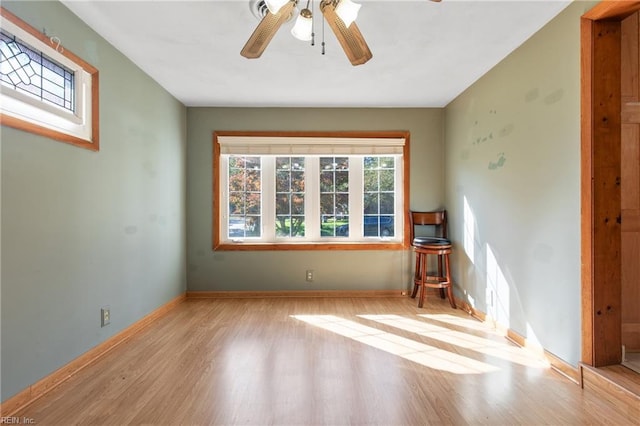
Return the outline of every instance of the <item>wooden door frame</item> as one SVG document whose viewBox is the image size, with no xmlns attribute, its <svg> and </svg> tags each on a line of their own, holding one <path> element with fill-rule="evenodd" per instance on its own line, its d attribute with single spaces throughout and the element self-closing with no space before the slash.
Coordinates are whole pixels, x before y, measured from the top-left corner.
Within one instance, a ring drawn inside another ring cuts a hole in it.
<svg viewBox="0 0 640 426">
<path fill-rule="evenodd" d="M 611 0 L 603 1 L 582 16 L 581 21 L 581 246 L 582 268 L 581 272 L 582 302 L 582 363 L 595 367 L 618 364 L 622 361 L 621 310 L 621 156 L 621 21 L 640 9 L 640 1 Z"/>
</svg>

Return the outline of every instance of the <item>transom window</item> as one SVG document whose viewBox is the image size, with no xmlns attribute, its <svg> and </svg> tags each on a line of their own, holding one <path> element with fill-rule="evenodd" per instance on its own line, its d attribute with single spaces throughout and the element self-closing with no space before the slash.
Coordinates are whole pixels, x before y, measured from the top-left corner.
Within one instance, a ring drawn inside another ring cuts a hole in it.
<svg viewBox="0 0 640 426">
<path fill-rule="evenodd" d="M 75 112 L 75 103 L 74 88 L 75 76 L 74 71 L 46 56 L 41 52 L 30 47 L 16 37 L 4 31 L 0 31 L 0 78 L 2 84 L 19 92 L 27 94 L 43 102 L 63 108 L 71 112 Z"/>
<path fill-rule="evenodd" d="M 275 249 L 308 248 L 402 248 L 405 243 L 405 231 L 404 214 L 407 210 L 405 192 L 407 186 L 404 158 L 408 143 L 408 134 L 396 132 L 377 133 L 373 136 L 359 137 L 349 134 L 325 136 L 321 134 L 306 135 L 228 134 L 217 132 L 214 136 L 214 169 L 216 173 L 214 220 L 214 248 L 235 250 L 269 248 Z"/>
<path fill-rule="evenodd" d="M 0 109 L 0 124 L 12 127 L 93 150 L 99 150 L 98 102 L 98 71 L 65 48 L 62 40 L 56 36 L 46 36 L 35 29 L 4 8 L 0 7 Z"/>
</svg>

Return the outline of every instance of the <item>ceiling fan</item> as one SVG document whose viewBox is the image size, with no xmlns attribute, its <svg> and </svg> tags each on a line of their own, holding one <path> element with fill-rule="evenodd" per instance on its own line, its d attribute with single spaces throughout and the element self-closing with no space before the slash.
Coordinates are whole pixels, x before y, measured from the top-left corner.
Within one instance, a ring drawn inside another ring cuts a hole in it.
<svg viewBox="0 0 640 426">
<path fill-rule="evenodd" d="M 320 9 L 328 25 L 330 26 L 348 58 L 354 66 L 364 64 L 373 56 L 363 36 L 355 22 L 355 15 L 350 19 L 344 17 L 350 14 L 341 13 L 341 9 L 345 9 L 347 4 L 352 10 L 355 5 L 355 14 L 360 7 L 349 0 L 320 0 Z M 291 18 L 295 10 L 298 0 L 272 0 L 266 2 L 268 10 L 241 51 L 241 55 L 247 58 L 253 59 L 260 57 L 280 27 Z M 312 14 L 307 5 L 301 12 L 301 17 L 308 22 L 310 35 L 310 29 Z"/>
</svg>

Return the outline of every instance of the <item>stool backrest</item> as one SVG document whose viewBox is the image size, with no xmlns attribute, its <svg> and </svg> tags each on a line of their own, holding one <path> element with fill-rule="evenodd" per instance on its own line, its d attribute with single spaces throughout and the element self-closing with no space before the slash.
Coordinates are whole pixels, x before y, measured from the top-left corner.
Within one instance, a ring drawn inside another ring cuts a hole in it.
<svg viewBox="0 0 640 426">
<path fill-rule="evenodd" d="M 417 227 L 432 226 L 435 228 L 435 236 L 438 237 L 447 238 L 447 217 L 446 210 L 442 210 L 438 211 L 430 211 L 426 212 L 416 211 L 410 211 L 410 240 L 411 242 L 415 237 Z"/>
</svg>

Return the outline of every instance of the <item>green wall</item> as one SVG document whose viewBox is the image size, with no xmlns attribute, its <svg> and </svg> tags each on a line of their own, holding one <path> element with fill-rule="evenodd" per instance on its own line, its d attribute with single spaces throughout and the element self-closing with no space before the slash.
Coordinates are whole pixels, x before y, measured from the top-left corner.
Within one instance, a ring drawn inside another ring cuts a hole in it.
<svg viewBox="0 0 640 426">
<path fill-rule="evenodd" d="M 291 108 L 188 108 L 188 193 L 187 197 L 188 225 L 188 289 L 194 291 L 221 291 L 244 290 L 262 291 L 303 290 L 406 290 L 410 281 L 411 252 L 405 251 L 308 251 L 252 252 L 212 252 L 212 133 L 217 130 L 307 131 L 374 130 L 407 130 L 411 132 L 410 149 L 410 171 L 411 185 L 410 204 L 412 209 L 437 209 L 444 205 L 444 184 L 443 109 L 313 109 Z M 305 272 L 308 268 L 314 270 L 314 282 L 305 282 Z"/>
<path fill-rule="evenodd" d="M 445 108 L 446 157 L 446 200 L 450 215 L 450 230 L 457 249 L 453 263 L 457 292 L 478 309 L 573 365 L 579 363 L 580 347 L 580 119 L 579 17 L 595 3 L 575 2 Z"/>
<path fill-rule="evenodd" d="M 58 37 L 63 45 L 99 69 L 100 81 L 100 123 L 101 151 L 93 152 L 6 127 L 1 127 L 1 339 L 1 396 L 2 402 L 62 366 L 185 291 L 186 287 L 186 242 L 185 209 L 186 187 L 186 108 L 58 2 L 3 2 L 2 5 L 36 28 Z M 111 325 L 100 328 L 100 308 L 105 305 L 111 308 Z"/>
</svg>

